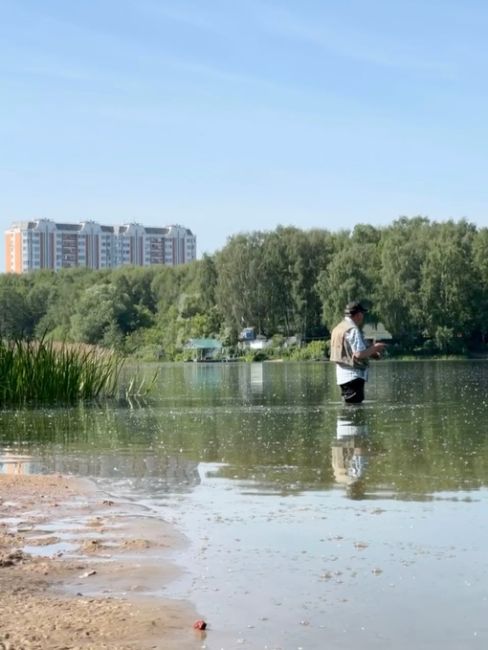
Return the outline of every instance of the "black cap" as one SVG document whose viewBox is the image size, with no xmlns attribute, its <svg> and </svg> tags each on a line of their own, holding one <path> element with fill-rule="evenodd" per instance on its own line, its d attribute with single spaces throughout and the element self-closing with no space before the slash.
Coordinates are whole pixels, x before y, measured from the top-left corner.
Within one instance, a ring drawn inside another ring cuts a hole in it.
<svg viewBox="0 0 488 650">
<path fill-rule="evenodd" d="M 364 313 L 368 312 L 368 309 L 363 306 L 360 302 L 356 301 L 352 301 L 347 304 L 345 308 L 345 314 L 348 315 L 354 315 L 358 313 Z"/>
</svg>

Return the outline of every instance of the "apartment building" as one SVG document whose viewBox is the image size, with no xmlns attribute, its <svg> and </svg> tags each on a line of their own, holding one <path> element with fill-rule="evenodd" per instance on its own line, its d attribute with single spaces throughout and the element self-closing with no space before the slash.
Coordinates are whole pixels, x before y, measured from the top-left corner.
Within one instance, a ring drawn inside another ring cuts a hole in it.
<svg viewBox="0 0 488 650">
<path fill-rule="evenodd" d="M 58 270 L 62 268 L 85 267 L 94 269 L 113 268 L 125 265 L 147 266 L 155 264 L 174 265 L 186 263 L 196 259 L 196 238 L 189 229 L 179 225 L 173 225 L 162 227 L 145 227 L 136 223 L 111 226 L 101 225 L 91 220 L 77 224 L 59 223 L 44 219 L 14 223 L 5 234 L 6 256 L 6 272 L 22 273 L 40 269 L 49 269 Z"/>
</svg>

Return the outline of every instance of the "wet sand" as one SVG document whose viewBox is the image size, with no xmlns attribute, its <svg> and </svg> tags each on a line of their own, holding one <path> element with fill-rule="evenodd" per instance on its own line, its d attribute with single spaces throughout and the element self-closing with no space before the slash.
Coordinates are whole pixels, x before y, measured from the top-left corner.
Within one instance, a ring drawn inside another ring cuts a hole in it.
<svg viewBox="0 0 488 650">
<path fill-rule="evenodd" d="M 189 603 L 164 598 L 161 592 L 178 572 L 164 555 L 184 542 L 169 525 L 126 504 L 118 504 L 97 491 L 90 482 L 57 476 L 23 475 L 0 475 L 0 650 L 42 650 L 93 649 L 141 650 L 150 649 L 180 650 L 201 647 L 205 633 L 195 631 L 191 625 L 198 616 Z"/>
</svg>

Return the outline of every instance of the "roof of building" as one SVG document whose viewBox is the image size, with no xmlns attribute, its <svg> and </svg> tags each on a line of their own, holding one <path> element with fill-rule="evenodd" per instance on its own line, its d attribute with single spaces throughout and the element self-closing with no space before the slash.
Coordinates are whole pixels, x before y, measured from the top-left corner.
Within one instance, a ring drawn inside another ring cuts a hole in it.
<svg viewBox="0 0 488 650">
<path fill-rule="evenodd" d="M 145 230 L 146 234 L 157 234 L 164 235 L 168 233 L 168 228 L 160 227 L 146 227 Z"/>
<path fill-rule="evenodd" d="M 222 349 L 222 343 L 216 339 L 212 338 L 193 338 L 188 341 L 185 347 L 189 349 Z"/>
<path fill-rule="evenodd" d="M 78 231 L 81 229 L 81 225 L 79 224 L 63 223 L 55 223 L 55 226 L 57 230 L 71 231 L 76 232 L 74 231 Z"/>
<path fill-rule="evenodd" d="M 185 235 L 191 236 L 193 237 L 194 236 L 191 230 L 188 228 L 184 226 L 177 224 L 172 224 L 168 225 L 168 230 L 172 229 L 184 231 Z"/>
</svg>

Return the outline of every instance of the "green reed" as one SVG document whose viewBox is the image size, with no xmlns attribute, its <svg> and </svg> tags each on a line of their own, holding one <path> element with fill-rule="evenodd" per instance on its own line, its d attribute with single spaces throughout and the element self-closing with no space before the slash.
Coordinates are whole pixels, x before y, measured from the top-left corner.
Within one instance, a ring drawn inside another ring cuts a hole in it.
<svg viewBox="0 0 488 650">
<path fill-rule="evenodd" d="M 0 340 L 0 406 L 34 403 L 66 403 L 103 397 L 111 397 L 116 394 L 119 375 L 122 363 L 121 359 L 113 353 L 88 346 L 55 343 L 43 340 L 37 341 L 27 341 L 23 340 L 7 341 Z"/>
</svg>

